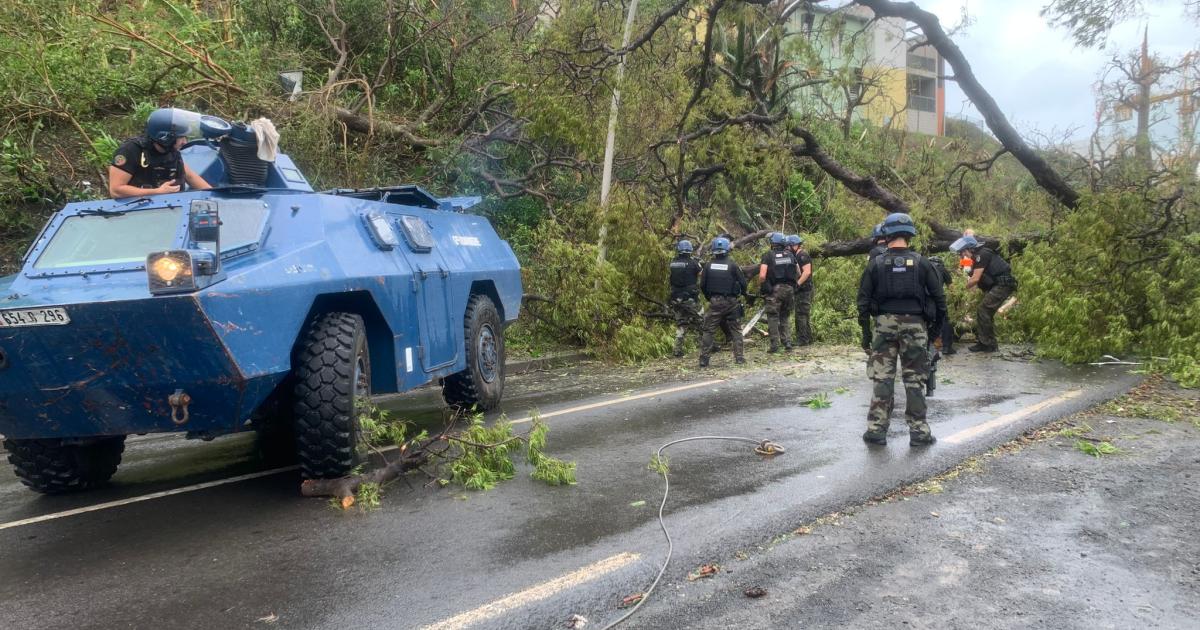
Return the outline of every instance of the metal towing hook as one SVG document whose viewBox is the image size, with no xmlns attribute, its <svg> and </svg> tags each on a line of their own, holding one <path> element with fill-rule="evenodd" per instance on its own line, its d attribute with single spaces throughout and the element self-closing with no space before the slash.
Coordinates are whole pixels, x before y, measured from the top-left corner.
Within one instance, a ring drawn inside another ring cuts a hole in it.
<svg viewBox="0 0 1200 630">
<path fill-rule="evenodd" d="M 168 397 L 168 403 L 171 408 L 171 419 L 174 424 L 178 425 L 182 425 L 187 423 L 189 419 L 189 412 L 188 408 L 192 399 L 183 389 L 176 389 L 174 393 Z"/>
</svg>

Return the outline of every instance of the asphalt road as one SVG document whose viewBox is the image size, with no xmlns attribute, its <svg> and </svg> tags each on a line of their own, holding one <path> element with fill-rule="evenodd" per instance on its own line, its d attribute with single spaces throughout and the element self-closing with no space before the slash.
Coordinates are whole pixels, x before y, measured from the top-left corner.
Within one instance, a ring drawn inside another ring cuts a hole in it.
<svg viewBox="0 0 1200 630">
<path fill-rule="evenodd" d="M 822 350 L 817 357 L 752 362 L 747 368 L 631 370 L 588 365 L 511 378 L 504 407 L 512 420 L 538 409 L 551 425 L 549 453 L 579 463 L 577 486 L 547 487 L 523 475 L 487 493 L 426 486 L 417 476 L 388 488 L 381 507 L 371 513 L 335 511 L 324 500 L 299 498 L 295 471 L 270 472 L 254 455 L 251 436 L 224 437 L 206 445 L 163 436 L 134 440 L 111 487 L 83 495 L 44 498 L 24 490 L 6 469 L 0 481 L 0 628 L 349 628 L 553 628 L 580 614 L 597 628 L 619 616 L 621 598 L 646 590 L 667 551 L 655 516 L 662 489 L 662 479 L 645 468 L 651 454 L 666 441 L 697 435 L 730 435 L 777 441 L 789 450 L 778 458 L 762 459 L 746 444 L 692 441 L 669 450 L 672 490 L 666 513 L 676 553 L 653 602 L 658 616 L 674 597 L 686 626 L 687 603 L 676 588 L 689 571 L 763 545 L 813 518 L 946 469 L 1023 431 L 1125 391 L 1136 379 L 1113 371 L 959 355 L 943 362 L 943 383 L 930 405 L 930 423 L 941 442 L 929 449 L 909 449 L 902 417 L 893 421 L 891 446 L 867 449 L 861 441 L 869 392 L 858 353 Z M 436 394 L 427 390 L 387 401 L 401 416 L 432 423 L 440 416 Z M 833 406 L 812 410 L 801 403 L 824 392 Z M 724 367 L 730 357 L 722 353 L 713 364 Z"/>
</svg>

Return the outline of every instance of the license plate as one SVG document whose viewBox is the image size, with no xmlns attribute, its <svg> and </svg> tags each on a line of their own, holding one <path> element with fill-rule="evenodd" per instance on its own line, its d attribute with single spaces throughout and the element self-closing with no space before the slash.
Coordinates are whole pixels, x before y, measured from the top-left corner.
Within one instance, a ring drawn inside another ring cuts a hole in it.
<svg viewBox="0 0 1200 630">
<path fill-rule="evenodd" d="M 70 319 L 64 308 L 58 307 L 44 308 L 0 310 L 0 328 L 8 328 L 50 325 L 65 325 L 70 323 Z"/>
</svg>

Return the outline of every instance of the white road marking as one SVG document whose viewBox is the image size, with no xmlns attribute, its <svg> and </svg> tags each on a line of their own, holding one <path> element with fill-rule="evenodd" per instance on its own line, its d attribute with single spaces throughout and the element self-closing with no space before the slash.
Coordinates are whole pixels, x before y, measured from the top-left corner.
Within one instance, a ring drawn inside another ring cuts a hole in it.
<svg viewBox="0 0 1200 630">
<path fill-rule="evenodd" d="M 622 403 L 665 395 L 695 389 L 725 382 L 725 378 L 712 380 L 652 391 L 640 394 L 574 407 L 552 412 L 537 414 L 541 419 L 596 409 Z M 532 416 L 527 416 L 519 419 L 510 421 L 512 425 L 532 422 Z"/>
<path fill-rule="evenodd" d="M 279 473 L 299 469 L 298 465 L 263 471 L 207 482 L 182 487 L 83 507 L 24 519 L 0 524 L 0 530 L 18 527 L 86 513 L 98 511 L 132 504 L 239 482 L 273 475 Z"/>
<path fill-rule="evenodd" d="M 298 469 L 298 466 L 289 466 L 181 487 L 173 489 L 42 515 L 0 524 L 0 531 L 8 529 L 142 502 L 268 476 Z M 601 408 L 621 403 L 689 390 L 724 382 L 723 378 L 658 390 L 541 414 L 541 419 Z M 511 422 L 515 425 L 532 421 L 532 415 Z M 395 446 L 376 449 L 380 452 L 395 450 Z"/>
<path fill-rule="evenodd" d="M 507 596 L 470 611 L 465 612 L 432 625 L 425 626 L 422 630 L 458 630 L 494 618 L 517 608 L 546 599 L 560 592 L 575 587 L 622 568 L 640 559 L 640 554 L 627 552 L 610 557 L 530 588 Z"/>
<path fill-rule="evenodd" d="M 1082 394 L 1082 390 L 1072 390 L 1024 408 L 1020 410 L 1003 415 L 991 420 L 960 431 L 942 439 L 938 441 L 950 444 L 958 444 L 964 441 L 1005 425 L 1012 423 L 1057 404 L 1077 397 Z"/>
</svg>

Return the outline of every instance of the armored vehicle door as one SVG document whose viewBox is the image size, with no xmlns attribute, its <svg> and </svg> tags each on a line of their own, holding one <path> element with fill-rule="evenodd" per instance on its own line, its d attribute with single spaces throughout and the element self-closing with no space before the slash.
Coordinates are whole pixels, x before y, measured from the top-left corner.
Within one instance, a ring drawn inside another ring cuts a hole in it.
<svg viewBox="0 0 1200 630">
<path fill-rule="evenodd" d="M 451 295 L 450 267 L 436 246 L 436 241 L 427 222 L 421 217 L 413 215 L 399 215 L 398 222 L 403 231 L 408 247 L 400 249 L 410 265 L 413 274 L 412 287 L 419 295 L 421 314 L 419 325 L 421 345 L 420 358 L 424 371 L 429 372 L 452 365 L 457 360 L 459 335 L 463 329 L 462 316 L 450 313 Z"/>
</svg>

